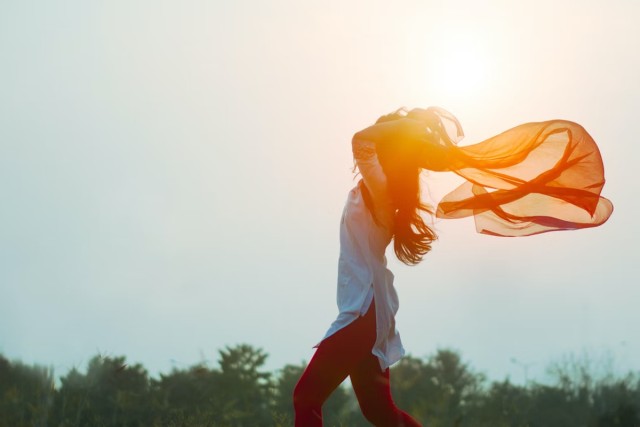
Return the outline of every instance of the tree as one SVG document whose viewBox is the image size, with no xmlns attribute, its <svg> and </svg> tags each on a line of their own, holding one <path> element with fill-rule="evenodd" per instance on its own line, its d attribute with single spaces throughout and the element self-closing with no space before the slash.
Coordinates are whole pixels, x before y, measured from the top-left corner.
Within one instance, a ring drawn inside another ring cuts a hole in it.
<svg viewBox="0 0 640 427">
<path fill-rule="evenodd" d="M 210 369 L 203 365 L 196 365 L 186 370 L 179 370 L 175 369 L 168 375 L 161 374 L 159 379 L 151 382 L 154 419 L 157 425 L 165 425 L 173 423 L 177 425 L 208 425 L 221 412 L 216 399 L 216 391 L 219 387 L 220 370 Z"/>
<path fill-rule="evenodd" d="M 459 355 L 451 350 L 441 349 L 425 363 L 421 360 L 411 357 L 405 357 L 392 369 L 391 376 L 392 391 L 398 405 L 418 419 L 434 427 L 460 425 L 467 415 L 472 402 L 476 400 L 480 392 L 484 376 L 470 371 L 467 365 L 462 363 Z"/>
<path fill-rule="evenodd" d="M 27 366 L 18 362 L 11 363 L 0 354 L 0 427 L 10 427 L 28 425 L 36 427 L 46 425 L 50 406 L 55 392 L 54 387 L 53 373 L 52 369 L 39 366 Z"/>
<path fill-rule="evenodd" d="M 607 382 L 601 382 L 598 387 L 594 390 L 594 407 L 593 411 L 597 420 L 597 427 L 611 427 L 640 426 L 640 377 L 637 375 L 629 374 L 624 378 Z"/>
<path fill-rule="evenodd" d="M 285 366 L 274 375 L 263 370 L 267 355 L 263 350 L 243 344 L 220 351 L 219 367 L 210 368 L 203 364 L 161 375 L 158 380 L 150 379 L 141 365 L 128 365 L 123 357 L 94 357 L 88 365 L 86 374 L 74 369 L 61 378 L 61 388 L 55 389 L 51 369 L 11 362 L 0 355 L 0 427 L 148 426 L 153 427 L 289 427 L 293 420 L 292 392 L 305 367 L 305 363 Z M 522 386 L 514 385 L 507 380 L 484 386 L 484 376 L 473 372 L 457 353 L 450 350 L 441 350 L 425 360 L 407 356 L 392 368 L 391 379 L 392 392 L 398 406 L 429 426 L 492 427 L 640 427 L 640 372 L 620 378 L 609 372 L 599 375 L 588 362 L 572 360 L 550 367 L 556 382 L 552 384 L 539 384 L 532 381 Z M 370 425 L 362 416 L 351 387 L 340 386 L 322 406 L 326 427 L 362 427 Z"/>
<path fill-rule="evenodd" d="M 470 422 L 467 424 L 481 427 L 526 427 L 530 425 L 529 420 L 533 403 L 531 394 L 528 388 L 511 384 L 509 380 L 504 380 L 506 381 L 493 383 L 486 392 L 479 396 L 474 403 L 473 408 L 467 418 Z"/>
<path fill-rule="evenodd" d="M 293 403 L 292 399 L 295 386 L 305 368 L 305 364 L 304 362 L 300 365 L 293 365 L 289 364 L 283 367 L 279 372 L 275 385 L 273 400 L 273 411 L 276 416 L 284 422 L 288 422 L 292 424 L 293 418 Z"/>
<path fill-rule="evenodd" d="M 246 343 L 232 347 L 227 347 L 219 352 L 220 375 L 217 382 L 216 393 L 217 406 L 220 410 L 218 422 L 231 426 L 238 427 L 253 426 L 257 427 L 270 425 L 271 419 L 270 403 L 272 395 L 271 373 L 263 371 L 262 368 L 268 356 L 262 349 L 256 349 Z"/>
<path fill-rule="evenodd" d="M 147 373 L 140 364 L 131 366 L 125 363 L 125 357 L 103 357 L 98 355 L 91 359 L 85 376 L 73 368 L 61 381 L 62 385 L 55 398 L 53 412 L 53 425 L 70 426 L 118 426 L 129 427 L 146 426 L 150 424 L 149 383 Z"/>
</svg>

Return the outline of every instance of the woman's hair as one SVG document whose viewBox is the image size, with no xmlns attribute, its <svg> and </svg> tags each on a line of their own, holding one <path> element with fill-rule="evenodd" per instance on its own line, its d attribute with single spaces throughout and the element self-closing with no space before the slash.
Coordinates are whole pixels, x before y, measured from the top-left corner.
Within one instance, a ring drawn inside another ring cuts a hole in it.
<svg viewBox="0 0 640 427">
<path fill-rule="evenodd" d="M 393 225 L 394 251 L 399 260 L 408 265 L 415 265 L 422 261 L 424 255 L 431 250 L 431 244 L 437 237 L 436 233 L 426 224 L 422 214 L 433 215 L 432 207 L 422 202 L 421 198 L 420 179 L 421 168 L 418 164 L 418 143 L 412 144 L 413 141 L 391 141 L 387 144 L 380 144 L 377 149 L 378 158 L 387 179 L 387 187 L 394 210 Z M 407 110 L 401 109 L 393 113 L 381 117 L 376 123 L 404 118 Z M 361 185 L 364 195 L 364 202 L 373 213 L 370 195 L 365 186 Z"/>
</svg>

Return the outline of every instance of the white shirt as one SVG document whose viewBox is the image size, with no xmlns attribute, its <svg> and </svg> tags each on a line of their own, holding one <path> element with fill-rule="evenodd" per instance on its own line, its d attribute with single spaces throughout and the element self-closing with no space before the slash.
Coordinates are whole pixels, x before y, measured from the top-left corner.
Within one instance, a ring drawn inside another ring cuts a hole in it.
<svg viewBox="0 0 640 427">
<path fill-rule="evenodd" d="M 378 358 L 383 371 L 396 362 L 404 355 L 404 349 L 395 326 L 395 317 L 399 304 L 397 293 L 393 285 L 394 276 L 387 268 L 385 251 L 392 239 L 393 209 L 387 192 L 386 179 L 377 157 L 374 143 L 368 141 L 354 140 L 352 146 L 356 163 L 373 202 L 377 224 L 366 205 L 358 185 L 350 191 L 344 208 L 340 226 L 340 252 L 338 270 L 337 303 L 340 313 L 325 335 L 325 339 L 366 313 L 373 299 L 375 298 L 376 319 L 376 341 L 371 351 Z"/>
</svg>

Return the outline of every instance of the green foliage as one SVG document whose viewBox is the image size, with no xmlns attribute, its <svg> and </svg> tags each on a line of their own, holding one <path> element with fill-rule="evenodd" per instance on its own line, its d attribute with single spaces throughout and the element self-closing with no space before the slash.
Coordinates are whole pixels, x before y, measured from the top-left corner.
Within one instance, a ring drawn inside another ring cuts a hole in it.
<svg viewBox="0 0 640 427">
<path fill-rule="evenodd" d="M 270 402 L 272 391 L 271 374 L 260 370 L 269 356 L 260 349 L 256 349 L 245 344 L 232 348 L 228 347 L 220 352 L 220 358 L 219 362 L 221 369 L 219 377 L 218 399 L 219 403 L 219 416 L 217 421 L 224 425 L 235 426 L 266 426 L 271 424 Z"/>
<path fill-rule="evenodd" d="M 246 344 L 219 350 L 218 366 L 213 368 L 202 364 L 160 375 L 158 379 L 150 378 L 142 366 L 126 364 L 124 357 L 95 356 L 89 363 L 85 374 L 74 368 L 61 378 L 59 387 L 54 387 L 52 370 L 9 361 L 0 355 L 0 427 L 71 427 L 76 426 L 123 427 L 288 427 L 293 425 L 293 410 L 291 398 L 295 385 L 307 364 L 287 365 L 275 373 L 265 372 L 266 352 Z M 408 356 L 391 369 L 392 392 L 397 405 L 423 423 L 432 427 L 640 427 L 640 377 L 633 373 L 619 379 L 610 374 L 600 376 L 589 362 L 572 359 L 550 367 L 556 384 L 547 385 L 531 382 L 524 386 L 514 385 L 507 380 L 488 384 L 484 375 L 474 372 L 453 350 L 440 350 L 426 360 Z M 325 425 L 331 427 L 360 427 L 369 425 L 360 413 L 355 396 L 349 387 L 338 387 L 323 407 Z"/>
<path fill-rule="evenodd" d="M 0 354 L 0 427 L 31 426 L 46 426 L 49 409 L 55 392 L 52 370 L 38 366 L 28 367 L 19 362 L 11 363 Z"/>
<path fill-rule="evenodd" d="M 219 386 L 219 380 L 220 372 L 201 365 L 197 365 L 185 370 L 174 370 L 168 375 L 161 374 L 159 380 L 151 380 L 152 398 L 152 405 L 154 416 L 155 425 L 205 425 L 220 409 L 216 399 L 216 391 Z"/>
<path fill-rule="evenodd" d="M 505 426 L 522 427 L 529 426 L 529 415 L 531 412 L 532 400 L 530 390 L 526 388 L 511 384 L 508 380 L 503 382 L 497 382 L 492 384 L 487 391 L 479 396 L 471 413 L 469 418 L 474 420 L 476 425 L 481 426 L 493 426 L 498 427 Z"/>
<path fill-rule="evenodd" d="M 480 394 L 481 385 L 484 380 L 482 375 L 471 372 L 467 365 L 462 363 L 459 355 L 452 350 L 440 350 L 426 361 L 410 357 L 405 357 L 395 366 L 391 370 L 392 392 L 397 405 L 417 419 L 434 427 L 458 425 L 466 417 L 470 404 L 476 401 Z"/>
<path fill-rule="evenodd" d="M 112 426 L 135 427 L 148 425 L 150 420 L 150 405 L 149 382 L 147 373 L 141 365 L 128 366 L 124 357 L 108 357 L 96 356 L 90 361 L 86 374 L 82 374 L 75 369 L 71 370 L 65 377 L 61 378 L 62 385 L 54 400 L 52 415 L 53 425 L 66 426 Z"/>
</svg>

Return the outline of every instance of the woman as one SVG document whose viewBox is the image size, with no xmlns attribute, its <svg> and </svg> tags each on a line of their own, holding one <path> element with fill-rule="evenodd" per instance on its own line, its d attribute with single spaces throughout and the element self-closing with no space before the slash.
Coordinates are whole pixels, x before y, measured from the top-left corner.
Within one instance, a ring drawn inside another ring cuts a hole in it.
<svg viewBox="0 0 640 427">
<path fill-rule="evenodd" d="M 612 210 L 611 203 L 599 195 L 604 183 L 602 163 L 595 143 L 582 127 L 574 123 L 560 120 L 522 125 L 481 143 L 466 147 L 456 145 L 463 135 L 462 128 L 454 116 L 444 110 L 432 107 L 427 109 L 400 110 L 380 118 L 376 124 L 356 133 L 352 141 L 353 156 L 363 179 L 349 193 L 341 221 L 337 301 L 340 313 L 321 342 L 294 390 L 295 426 L 322 426 L 322 404 L 342 381 L 349 376 L 364 416 L 375 426 L 420 426 L 418 422 L 396 407 L 391 396 L 389 382 L 389 367 L 405 354 L 395 324 L 398 298 L 393 285 L 393 275 L 386 267 L 385 249 L 393 239 L 395 253 L 399 260 L 409 265 L 417 265 L 430 249 L 436 236 L 421 214 L 434 212 L 421 199 L 419 175 L 422 169 L 455 172 L 469 180 L 444 198 L 437 208 L 438 217 L 455 218 L 474 215 L 479 233 L 506 236 L 521 236 L 556 230 L 584 228 L 599 225 L 607 220 Z"/>
</svg>

